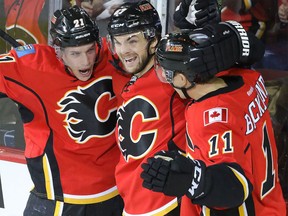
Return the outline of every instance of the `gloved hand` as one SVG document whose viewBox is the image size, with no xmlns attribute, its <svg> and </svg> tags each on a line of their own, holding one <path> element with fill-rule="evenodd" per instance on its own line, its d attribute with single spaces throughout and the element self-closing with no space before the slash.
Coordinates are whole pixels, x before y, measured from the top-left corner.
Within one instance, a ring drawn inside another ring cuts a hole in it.
<svg viewBox="0 0 288 216">
<path fill-rule="evenodd" d="M 186 194 L 190 199 L 196 198 L 200 195 L 203 195 L 204 181 L 205 170 L 206 166 L 202 161 L 194 160 L 187 158 L 175 151 L 162 151 L 155 154 L 153 158 L 148 158 L 147 163 L 143 163 L 141 166 L 143 170 L 141 174 L 141 178 L 143 179 L 143 187 L 156 192 L 161 192 L 169 196 L 173 196 L 180 197 Z"/>
<path fill-rule="evenodd" d="M 225 24 L 229 26 L 234 32 L 237 36 L 239 44 L 240 51 L 239 55 L 239 59 L 237 60 L 237 64 L 247 66 L 251 65 L 256 62 L 261 60 L 263 58 L 265 50 L 265 46 L 263 42 L 257 38 L 254 34 L 248 31 L 248 32 L 245 31 L 242 25 L 235 21 L 227 21 L 222 23 Z"/>
<path fill-rule="evenodd" d="M 196 44 L 195 55 L 199 57 L 199 49 L 202 54 L 198 61 L 199 62 L 195 61 L 195 65 L 193 68 L 195 72 L 203 73 L 214 75 L 217 73 L 230 68 L 237 64 L 243 66 L 241 65 L 249 66 L 262 58 L 264 54 L 265 48 L 261 41 L 256 38 L 253 34 L 248 34 L 240 24 L 234 21 L 227 21 L 212 25 L 208 25 L 202 28 L 196 29 L 192 31 L 189 36 Z"/>
<path fill-rule="evenodd" d="M 221 20 L 220 13 L 220 9 L 219 11 L 217 0 L 182 0 L 178 6 L 177 6 L 173 17 L 175 26 L 181 29 L 193 29 L 197 28 L 202 27 L 207 24 L 217 23 Z"/>
</svg>

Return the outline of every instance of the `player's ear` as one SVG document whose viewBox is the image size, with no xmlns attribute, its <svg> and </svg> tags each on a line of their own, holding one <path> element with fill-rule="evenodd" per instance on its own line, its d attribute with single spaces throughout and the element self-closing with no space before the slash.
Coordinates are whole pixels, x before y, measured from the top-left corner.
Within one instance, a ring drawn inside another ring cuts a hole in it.
<svg viewBox="0 0 288 216">
<path fill-rule="evenodd" d="M 180 88 L 185 88 L 185 87 L 190 85 L 190 84 L 187 78 L 181 73 L 176 73 L 173 79 L 173 85 Z"/>
<path fill-rule="evenodd" d="M 149 50 L 150 54 L 154 54 L 156 50 L 157 44 L 158 46 L 159 39 L 156 37 L 155 37 L 151 40 L 150 45 L 150 46 Z"/>
<path fill-rule="evenodd" d="M 53 47 L 55 48 L 55 52 L 58 59 L 62 60 L 63 54 L 63 48 L 61 48 L 57 46 Z"/>
</svg>

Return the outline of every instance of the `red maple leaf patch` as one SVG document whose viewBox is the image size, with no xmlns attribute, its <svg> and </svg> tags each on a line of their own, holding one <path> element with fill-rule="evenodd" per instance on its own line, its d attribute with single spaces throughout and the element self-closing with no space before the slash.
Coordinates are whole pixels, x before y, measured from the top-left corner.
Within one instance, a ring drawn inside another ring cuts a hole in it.
<svg viewBox="0 0 288 216">
<path fill-rule="evenodd" d="M 215 111 L 209 116 L 212 118 L 216 118 L 221 114 L 219 112 Z"/>
</svg>

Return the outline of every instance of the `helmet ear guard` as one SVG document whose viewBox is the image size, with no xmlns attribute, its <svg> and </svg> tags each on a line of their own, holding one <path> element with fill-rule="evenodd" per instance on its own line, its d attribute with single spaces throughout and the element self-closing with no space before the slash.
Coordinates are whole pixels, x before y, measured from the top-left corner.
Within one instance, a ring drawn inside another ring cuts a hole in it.
<svg viewBox="0 0 288 216">
<path fill-rule="evenodd" d="M 156 36 L 156 29 L 154 28 L 145 28 L 143 31 L 144 36 L 147 40 L 151 40 L 155 38 Z"/>
<path fill-rule="evenodd" d="M 175 71 L 173 70 L 166 69 L 162 67 L 157 58 L 155 58 L 154 67 L 154 69 L 158 78 L 161 82 L 166 83 L 173 84 L 173 80 L 175 73 Z"/>
</svg>

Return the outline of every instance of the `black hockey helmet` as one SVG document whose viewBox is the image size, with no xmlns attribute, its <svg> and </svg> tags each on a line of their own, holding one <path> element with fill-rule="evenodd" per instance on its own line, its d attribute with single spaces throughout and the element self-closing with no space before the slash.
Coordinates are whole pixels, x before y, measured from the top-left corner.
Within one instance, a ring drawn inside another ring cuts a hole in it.
<svg viewBox="0 0 288 216">
<path fill-rule="evenodd" d="M 96 42 L 100 48 L 101 46 L 101 41 L 99 35 L 99 29 L 96 23 L 93 21 L 85 10 L 75 5 L 71 8 L 59 10 L 55 11 L 53 16 L 51 20 L 51 27 L 50 32 L 52 39 L 52 44 L 61 47 L 70 47 L 84 45 L 89 43 Z"/>
<path fill-rule="evenodd" d="M 189 81 L 192 84 L 205 82 L 213 76 L 208 73 L 202 72 L 203 64 L 203 59 L 201 59 L 203 55 L 203 51 L 199 45 L 199 44 L 206 43 L 209 39 L 207 35 L 203 34 L 196 34 L 192 32 L 176 33 L 171 33 L 163 37 L 160 41 L 157 48 L 156 53 L 155 68 L 159 79 L 163 82 L 173 83 L 173 78 L 176 73 L 180 73 L 184 74 Z"/>
<path fill-rule="evenodd" d="M 152 4 L 147 1 L 142 1 L 135 3 L 125 3 L 117 9 L 113 13 L 108 24 L 108 32 L 110 36 L 120 35 L 122 34 L 126 34 L 138 31 L 144 31 L 146 39 L 153 38 L 158 35 L 161 36 L 162 27 L 161 23 L 160 18 L 156 10 L 152 5 Z"/>
</svg>

